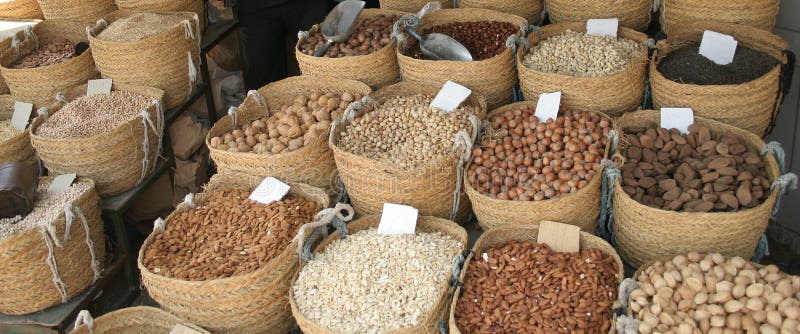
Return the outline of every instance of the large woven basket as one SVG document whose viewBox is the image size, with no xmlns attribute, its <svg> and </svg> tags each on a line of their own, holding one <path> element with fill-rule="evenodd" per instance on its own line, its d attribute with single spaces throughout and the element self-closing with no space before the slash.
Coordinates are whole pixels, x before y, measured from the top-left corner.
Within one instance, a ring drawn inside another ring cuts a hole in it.
<svg viewBox="0 0 800 334">
<path fill-rule="evenodd" d="M 528 47 L 518 50 L 517 58 L 520 87 L 526 100 L 537 101 L 540 94 L 561 91 L 562 95 L 562 104 L 577 110 L 587 110 L 603 112 L 611 116 L 617 116 L 625 112 L 636 110 L 641 106 L 644 96 L 648 57 L 646 50 L 634 58 L 624 70 L 613 75 L 597 77 L 590 77 L 570 76 L 552 73 L 541 72 L 527 67 L 523 64 L 523 60 L 529 49 L 546 39 L 560 35 L 568 30 L 579 32 L 586 32 L 586 23 L 557 23 L 542 27 L 541 33 L 533 32 L 528 36 Z M 647 38 L 645 34 L 626 28 L 619 28 L 619 36 L 643 44 Z"/>
<path fill-rule="evenodd" d="M 780 0 L 729 0 L 725 1 L 711 0 L 661 0 L 660 7 L 660 18 L 662 29 L 668 35 L 672 34 L 672 29 L 681 28 L 684 24 L 701 21 L 712 21 L 746 25 L 764 30 L 771 31 L 775 25 L 779 9 Z"/>
<path fill-rule="evenodd" d="M 287 298 L 291 284 L 291 278 L 300 263 L 295 243 L 290 244 L 281 254 L 269 261 L 256 271 L 249 273 L 226 278 L 201 281 L 190 281 L 162 276 L 152 272 L 143 264 L 144 254 L 160 232 L 154 231 L 145 241 L 139 252 L 137 263 L 142 275 L 142 282 L 153 299 L 170 312 L 217 333 L 287 333 L 294 327 L 294 323 Z M 216 174 L 204 188 L 203 192 L 194 197 L 194 204 L 201 205 L 213 191 L 228 189 L 254 189 L 264 178 L 233 173 Z M 291 183 L 290 195 L 301 197 L 315 202 L 325 209 L 329 204 L 328 195 L 321 189 L 300 183 Z M 180 204 L 166 220 L 166 225 L 177 215 L 190 210 L 188 204 Z"/>
<path fill-rule="evenodd" d="M 505 243 L 510 240 L 522 241 L 533 240 L 538 240 L 539 227 L 538 223 L 523 223 L 512 226 L 503 226 L 492 229 L 485 232 L 480 236 L 472 248 L 473 252 L 469 255 L 464 263 L 459 281 L 464 282 L 470 262 L 474 259 L 474 254 L 479 254 L 483 251 L 496 245 Z M 617 279 L 621 282 L 624 278 L 623 262 L 612 246 L 602 239 L 587 232 L 580 232 L 580 249 L 598 249 L 613 258 L 617 264 L 618 268 Z M 450 306 L 449 323 L 449 333 L 462 334 L 455 319 L 455 311 L 459 296 L 463 288 L 459 287 L 456 291 Z M 614 333 L 614 319 L 609 333 Z"/>
<path fill-rule="evenodd" d="M 34 152 L 30 142 L 30 134 L 28 128 L 18 134 L 4 141 L 0 141 L 0 164 L 8 162 L 20 162 L 34 159 Z M 15 100 L 9 95 L 0 95 L 0 120 L 7 120 L 11 119 L 14 110 Z"/>
<path fill-rule="evenodd" d="M 552 199 L 541 201 L 525 201 L 496 199 L 478 192 L 470 183 L 468 178 L 464 179 L 466 193 L 469 197 L 473 210 L 480 226 L 485 230 L 501 226 L 528 223 L 537 223 L 543 220 L 557 221 L 578 226 L 584 231 L 592 233 L 595 229 L 600 211 L 600 201 L 602 177 L 602 166 L 586 187 L 572 194 Z M 525 105 L 535 108 L 536 102 L 518 102 L 493 110 L 487 117 L 487 121 L 497 115 L 513 110 Z"/>
<path fill-rule="evenodd" d="M 113 0 L 37 0 L 45 19 L 72 20 L 82 21 L 89 20 L 96 20 L 108 13 L 114 11 L 116 7 Z"/>
<path fill-rule="evenodd" d="M 0 17 L 15 19 L 43 19 L 43 14 L 36 0 L 7 0 L 0 3 Z"/>
<path fill-rule="evenodd" d="M 438 326 L 440 321 L 444 320 L 449 302 L 449 297 L 452 292 L 449 280 L 444 280 L 438 284 L 439 290 L 439 299 L 433 308 L 425 313 L 417 326 L 389 331 L 384 333 L 391 334 L 422 334 L 439 333 Z M 439 232 L 447 235 L 463 243 L 463 250 L 467 248 L 468 236 L 464 229 L 451 221 L 428 216 L 419 216 L 417 222 L 416 233 L 430 233 Z M 301 313 L 295 301 L 293 290 L 290 288 L 289 298 L 292 312 L 302 332 L 308 334 L 332 334 L 337 333 L 315 323 Z M 371 215 L 362 217 L 347 224 L 347 229 L 350 234 L 360 231 L 379 227 L 381 215 Z M 315 249 L 314 254 L 323 253 L 328 246 L 340 239 L 338 230 L 321 242 Z M 297 281 L 296 274 L 291 285 Z M 341 282 L 346 286 L 348 282 Z M 449 273 L 448 278 L 453 274 Z"/>
<path fill-rule="evenodd" d="M 536 24 L 541 20 L 542 13 L 544 5 L 543 0 L 459 0 L 459 8 L 482 8 L 515 15 L 525 18 L 529 23 Z"/>
<path fill-rule="evenodd" d="M 485 96 L 489 108 L 495 108 L 511 102 L 513 97 L 512 87 L 517 83 L 514 58 L 516 47 L 515 41 L 511 41 L 510 47 L 499 55 L 486 60 L 466 62 L 456 61 L 440 61 L 418 59 L 404 54 L 406 39 L 398 43 L 397 56 L 402 76 L 404 81 L 418 82 L 425 82 L 441 84 L 449 80 L 456 82 L 472 89 L 474 94 Z M 426 28 L 454 22 L 471 22 L 490 21 L 507 22 L 517 27 L 521 25 L 527 26 L 527 21 L 523 18 L 518 16 L 485 9 L 470 8 L 441 10 L 425 15 L 421 25 L 418 29 L 420 32 Z M 519 34 L 510 36 L 510 40 L 518 38 Z"/>
<path fill-rule="evenodd" d="M 327 144 L 328 133 L 321 135 L 316 141 L 298 150 L 286 153 L 265 155 L 248 152 L 231 152 L 210 147 L 210 139 L 231 131 L 236 126 L 251 120 L 268 116 L 280 109 L 282 105 L 291 104 L 296 94 L 308 94 L 313 92 L 334 93 L 346 93 L 368 95 L 372 90 L 363 83 L 351 80 L 325 77 L 307 76 L 298 76 L 271 83 L 259 89 L 258 94 L 263 97 L 267 106 L 260 105 L 258 99 L 250 94 L 235 114 L 236 124 L 232 115 L 225 116 L 215 123 L 206 138 L 206 144 L 209 148 L 211 157 L 219 171 L 229 171 L 265 177 L 271 176 L 289 181 L 305 183 L 318 187 L 330 192 L 335 190 L 336 178 L 336 168 L 331 151 Z"/>
<path fill-rule="evenodd" d="M 33 103 L 36 108 L 48 105 L 52 100 L 56 93 L 70 87 L 84 83 L 88 80 L 96 78 L 98 73 L 93 60 L 91 47 L 79 56 L 56 64 L 34 68 L 18 69 L 10 68 L 14 63 L 28 55 L 41 46 L 66 38 L 75 43 L 88 41 L 84 30 L 85 22 L 54 20 L 45 20 L 34 27 L 31 31 L 23 33 L 23 39 L 19 41 L 19 48 L 9 47 L 0 56 L 0 71 L 13 96 L 20 101 Z"/>
<path fill-rule="evenodd" d="M 789 71 L 789 45 L 784 39 L 767 31 L 746 26 L 712 22 L 682 22 L 680 28 L 674 28 L 667 39 L 657 43 L 650 69 L 653 104 L 655 108 L 680 106 L 691 107 L 698 116 L 709 118 L 747 130 L 761 136 L 770 131 L 776 119 L 784 97 L 788 93 L 790 76 Z M 690 43 L 699 43 L 706 29 L 734 36 L 740 45 L 768 54 L 778 60 L 779 64 L 760 78 L 739 85 L 698 85 L 676 82 L 666 78 L 658 69 L 658 64 L 673 51 L 684 47 Z"/>
<path fill-rule="evenodd" d="M 179 325 L 189 328 L 198 334 L 206 334 L 210 332 L 160 309 L 151 307 L 140 306 L 124 308 L 114 311 L 92 320 L 92 324 L 91 328 L 84 323 L 69 333 L 72 334 L 170 334 L 175 327 Z"/>
<path fill-rule="evenodd" d="M 381 213 L 384 203 L 394 203 L 412 206 L 418 209 L 421 215 L 449 218 L 464 224 L 469 214 L 469 203 L 463 193 L 459 192 L 458 206 L 453 217 L 454 194 L 458 187 L 458 166 L 460 155 L 456 153 L 444 156 L 426 165 L 413 170 L 406 170 L 393 164 L 350 153 L 339 147 L 340 134 L 351 122 L 333 122 L 329 144 L 334 156 L 339 175 L 347 191 L 353 206 L 359 216 Z M 375 92 L 371 97 L 379 104 L 392 97 L 422 94 L 433 97 L 440 90 L 440 85 L 410 83 L 404 82 L 389 86 Z M 476 108 L 476 116 L 481 120 L 485 114 L 486 104 L 482 97 L 472 96 L 461 105 Z M 356 111 L 356 117 L 369 112 L 371 105 Z"/>
<path fill-rule="evenodd" d="M 199 17 L 201 25 L 204 29 L 206 27 L 208 22 L 204 0 L 172 0 L 168 1 L 160 0 L 115 0 L 116 6 L 121 10 L 127 10 L 133 12 L 154 12 L 158 13 L 163 12 L 195 12 Z"/>
<path fill-rule="evenodd" d="M 98 194 L 102 197 L 109 197 L 123 192 L 139 184 L 148 173 L 154 169 L 160 152 L 164 124 L 162 103 L 163 91 L 154 88 L 114 83 L 111 90 L 123 90 L 153 98 L 152 104 L 147 110 L 150 121 L 146 122 L 141 116 L 135 118 L 107 132 L 86 138 L 72 139 L 53 139 L 37 135 L 37 130 L 45 118 L 39 116 L 30 127 L 32 145 L 47 168 L 54 174 L 75 173 L 92 179 L 96 182 Z M 81 85 L 64 92 L 68 102 L 86 93 L 86 85 Z"/>
<path fill-rule="evenodd" d="M 100 200 L 95 190 L 93 181 L 86 178 L 79 178 L 74 182 L 90 185 L 90 188 L 69 206 L 70 213 L 73 217 L 71 222 L 67 222 L 65 212 L 61 213 L 55 220 L 46 224 L 54 227 L 54 233 L 48 233 L 44 226 L 20 232 L 0 242 L 0 289 L 0 313 L 17 315 L 35 312 L 65 302 L 70 298 L 81 293 L 98 278 L 105 258 L 105 238 L 101 216 Z M 39 185 L 47 185 L 52 181 L 53 177 L 41 177 Z M 97 276 L 93 268 L 92 259 L 96 261 Z M 54 283 L 58 278 L 63 284 Z M 52 248 L 52 254 L 47 248 Z"/>
<path fill-rule="evenodd" d="M 393 10 L 412 13 L 416 13 L 422 9 L 427 3 L 432 2 L 429 0 L 379 0 L 380 8 L 383 9 Z M 448 0 L 439 1 L 442 8 L 453 8 L 453 1 Z"/>
<path fill-rule="evenodd" d="M 0 56 L 8 50 L 11 45 L 15 37 L 17 41 L 23 40 L 26 32 L 25 30 L 20 30 L 10 37 L 0 40 Z M 9 90 L 7 85 L 4 79 L 0 74 L 0 94 L 9 94 Z"/>
<path fill-rule="evenodd" d="M 112 78 L 115 82 L 159 88 L 165 92 L 164 101 L 165 108 L 170 109 L 183 103 L 191 96 L 199 77 L 200 53 L 200 36 L 199 17 L 193 12 L 168 13 L 181 16 L 186 19 L 180 24 L 156 35 L 135 42 L 121 43 L 104 40 L 96 37 L 107 27 L 106 21 L 100 21 L 90 32 L 89 40 L 97 66 L 104 78 Z"/>
<path fill-rule="evenodd" d="M 754 208 L 735 212 L 694 213 L 669 211 L 649 207 L 638 202 L 629 196 L 622 188 L 620 182 L 615 183 L 613 197 L 613 211 L 614 217 L 613 230 L 620 255 L 631 265 L 638 267 L 648 260 L 693 252 L 709 253 L 718 252 L 728 256 L 740 256 L 749 260 L 753 255 L 760 237 L 766 229 L 780 190 L 776 187 L 762 204 Z M 624 133 L 660 125 L 660 113 L 656 111 L 640 111 L 623 115 L 618 121 L 618 125 Z M 743 139 L 746 145 L 761 150 L 765 144 L 758 136 L 735 127 L 697 116 L 695 122 L 706 126 L 714 133 L 731 132 Z M 767 173 L 771 182 L 780 176 L 778 164 L 773 153 L 769 153 L 765 158 Z"/>
<path fill-rule="evenodd" d="M 584 22 L 590 19 L 613 18 L 619 18 L 619 26 L 641 31 L 643 31 L 647 29 L 651 20 L 652 1 L 648 0 L 545 0 L 550 19 L 553 23 L 562 22 Z"/>
</svg>

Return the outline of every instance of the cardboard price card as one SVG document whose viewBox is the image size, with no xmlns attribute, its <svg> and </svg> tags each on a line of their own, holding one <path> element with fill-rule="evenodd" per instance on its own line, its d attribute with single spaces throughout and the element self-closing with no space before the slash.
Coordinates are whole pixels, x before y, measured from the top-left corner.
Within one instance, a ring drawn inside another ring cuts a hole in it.
<svg viewBox="0 0 800 334">
<path fill-rule="evenodd" d="M 705 30 L 699 49 L 699 53 L 710 60 L 719 65 L 727 65 L 733 62 L 738 43 L 733 36 L 723 34 L 708 30 Z"/>
<path fill-rule="evenodd" d="M 269 204 L 273 202 L 279 201 L 287 194 L 290 189 L 290 186 L 272 177 L 266 177 L 250 195 L 248 199 L 264 204 Z"/>
<path fill-rule="evenodd" d="M 587 21 L 586 29 L 587 29 L 586 35 L 595 35 L 617 37 L 619 21 L 616 17 L 611 19 L 591 19 Z"/>
<path fill-rule="evenodd" d="M 562 92 L 555 92 L 553 93 L 542 93 L 539 97 L 536 108 L 535 113 L 540 123 L 545 123 L 549 119 L 553 119 L 554 121 L 557 119 L 560 106 Z"/>
<path fill-rule="evenodd" d="M 660 113 L 660 126 L 665 129 L 678 129 L 683 134 L 689 134 L 689 128 L 694 122 L 693 110 L 690 108 L 661 108 Z"/>
<path fill-rule="evenodd" d="M 25 102 L 15 102 L 14 109 L 10 123 L 12 127 L 20 131 L 24 131 L 27 126 L 31 114 L 33 109 L 33 104 Z"/>
<path fill-rule="evenodd" d="M 472 92 L 470 89 L 452 81 L 447 81 L 432 102 L 431 101 L 430 107 L 444 110 L 450 112 L 457 108 L 461 103 L 467 99 Z"/>
<path fill-rule="evenodd" d="M 378 229 L 379 234 L 397 235 L 404 234 L 414 234 L 416 230 L 416 226 L 418 217 L 418 209 L 410 206 L 387 203 L 384 203 L 382 214 Z"/>
</svg>

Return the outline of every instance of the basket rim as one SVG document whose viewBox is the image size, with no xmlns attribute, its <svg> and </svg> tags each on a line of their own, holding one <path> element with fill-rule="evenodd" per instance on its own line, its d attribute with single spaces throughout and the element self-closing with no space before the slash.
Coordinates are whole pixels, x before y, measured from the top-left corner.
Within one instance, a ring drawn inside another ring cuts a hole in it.
<svg viewBox="0 0 800 334">
<path fill-rule="evenodd" d="M 181 29 L 184 19 L 174 26 L 164 30 L 152 36 L 131 42 L 117 42 L 99 38 L 97 37 L 112 24 L 107 22 L 105 27 L 101 29 L 95 34 L 88 34 L 88 38 L 90 46 L 93 44 L 97 43 L 114 46 L 128 46 L 159 39 L 172 32 L 177 29 Z M 159 12 L 151 13 L 135 12 L 131 11 L 129 15 L 142 14 L 164 14 L 178 16 L 187 16 L 187 20 L 194 20 L 195 16 L 199 20 L 197 13 L 188 11 L 172 12 Z M 113 13 L 122 11 L 122 8 L 112 12 Z M 92 25 L 86 28 L 93 28 Z M 197 38 L 199 42 L 199 38 Z"/>
<path fill-rule="evenodd" d="M 92 49 L 91 46 L 80 55 L 76 57 L 65 60 L 61 62 L 44 66 L 40 66 L 32 68 L 17 68 L 7 67 L 0 64 L 0 71 L 19 75 L 26 74 L 30 75 L 37 74 L 45 74 L 50 71 L 66 68 L 79 61 L 86 61 L 88 57 L 88 62 L 93 64 L 94 60 L 92 54 Z M 13 63 L 16 63 L 24 57 L 20 57 Z M 34 49 L 25 56 L 29 55 L 37 49 Z"/>
</svg>

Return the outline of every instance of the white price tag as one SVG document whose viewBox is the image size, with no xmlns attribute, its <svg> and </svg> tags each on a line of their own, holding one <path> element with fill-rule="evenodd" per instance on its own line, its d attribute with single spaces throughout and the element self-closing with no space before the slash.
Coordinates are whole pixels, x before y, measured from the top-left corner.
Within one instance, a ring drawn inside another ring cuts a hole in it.
<svg viewBox="0 0 800 334">
<path fill-rule="evenodd" d="M 693 110 L 690 108 L 660 108 L 660 126 L 665 129 L 678 129 L 681 133 L 686 134 L 690 133 L 688 127 L 695 123 L 694 122 Z"/>
<path fill-rule="evenodd" d="M 76 178 L 76 174 L 72 173 L 73 174 L 65 174 L 56 176 L 53 180 L 48 187 L 47 192 L 50 193 L 58 193 L 62 192 L 70 187 Z"/>
<path fill-rule="evenodd" d="M 616 17 L 611 19 L 588 19 L 586 27 L 587 35 L 595 35 L 617 37 L 619 21 Z"/>
<path fill-rule="evenodd" d="M 470 89 L 461 85 L 451 81 L 447 81 L 429 106 L 432 108 L 438 108 L 449 112 L 457 108 L 472 92 Z"/>
<path fill-rule="evenodd" d="M 266 177 L 250 195 L 248 199 L 264 204 L 269 204 L 276 201 L 279 201 L 289 192 L 290 186 L 272 177 Z"/>
<path fill-rule="evenodd" d="M 699 53 L 710 60 L 719 65 L 727 65 L 733 62 L 738 43 L 732 36 L 723 34 L 708 30 L 705 30 L 699 49 Z"/>
<path fill-rule="evenodd" d="M 33 104 L 24 102 L 15 102 L 14 109 L 11 120 L 11 126 L 17 129 L 17 130 L 24 131 L 27 126 L 31 114 L 33 109 Z"/>
<path fill-rule="evenodd" d="M 415 234 L 418 215 L 418 210 L 414 207 L 389 203 L 385 203 L 378 229 L 379 234 L 395 235 L 404 234 Z"/>
<path fill-rule="evenodd" d="M 556 92 L 554 93 L 542 93 L 539 97 L 536 108 L 535 113 L 540 123 L 545 123 L 549 119 L 557 120 L 558 114 L 560 108 L 561 92 Z"/>
<path fill-rule="evenodd" d="M 110 94 L 112 87 L 112 79 L 98 79 L 96 80 L 89 80 L 87 87 L 87 94 L 88 96 L 100 94 Z"/>
</svg>

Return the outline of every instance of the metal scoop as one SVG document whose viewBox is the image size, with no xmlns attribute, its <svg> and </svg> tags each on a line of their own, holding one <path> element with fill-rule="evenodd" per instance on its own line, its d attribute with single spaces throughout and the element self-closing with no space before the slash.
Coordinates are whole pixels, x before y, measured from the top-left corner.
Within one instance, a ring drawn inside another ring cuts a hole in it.
<svg viewBox="0 0 800 334">
<path fill-rule="evenodd" d="M 347 0 L 338 4 L 326 17 L 321 26 L 321 32 L 327 40 L 325 44 L 318 50 L 314 54 L 315 57 L 321 57 L 333 43 L 346 41 L 351 34 L 358 16 L 365 5 L 365 1 L 353 0 Z"/>
<path fill-rule="evenodd" d="M 426 34 L 425 36 L 420 36 L 415 29 L 409 28 L 408 24 L 404 24 L 406 32 L 418 40 L 420 44 L 420 48 L 423 54 L 430 59 L 437 60 L 472 61 L 473 59 L 468 49 L 459 42 L 448 35 L 437 33 Z M 417 27 L 423 17 L 427 14 L 441 9 L 441 4 L 437 1 L 432 1 L 425 5 L 419 13 L 417 13 L 417 18 L 409 17 L 409 21 L 401 20 L 405 22 L 409 22 L 412 26 Z"/>
</svg>

